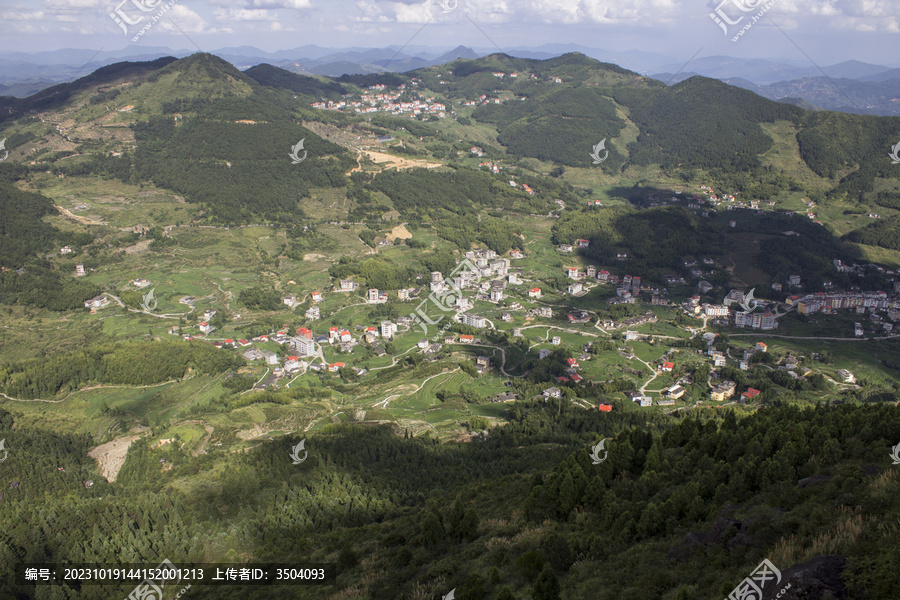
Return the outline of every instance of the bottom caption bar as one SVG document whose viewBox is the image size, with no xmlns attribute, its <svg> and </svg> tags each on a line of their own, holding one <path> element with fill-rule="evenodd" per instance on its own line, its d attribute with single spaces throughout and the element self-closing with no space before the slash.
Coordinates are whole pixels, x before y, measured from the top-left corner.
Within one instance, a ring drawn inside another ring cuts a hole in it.
<svg viewBox="0 0 900 600">
<path fill-rule="evenodd" d="M 82 585 L 115 585 L 128 584 L 171 587 L 187 584 L 220 585 L 316 585 L 334 583 L 336 576 L 336 567 L 334 563 L 266 563 L 253 564 L 213 563 L 183 563 L 177 566 L 167 560 L 160 564 L 101 564 L 97 563 L 81 564 L 25 563 L 16 565 L 15 578 L 18 585 L 50 585 L 55 584 Z"/>
</svg>

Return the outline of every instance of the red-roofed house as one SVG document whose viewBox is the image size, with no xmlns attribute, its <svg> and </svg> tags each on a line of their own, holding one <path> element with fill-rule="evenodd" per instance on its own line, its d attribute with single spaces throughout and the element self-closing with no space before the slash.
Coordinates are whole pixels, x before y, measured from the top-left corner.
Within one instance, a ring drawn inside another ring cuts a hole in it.
<svg viewBox="0 0 900 600">
<path fill-rule="evenodd" d="M 580 375 L 576 374 L 571 375 L 571 377 L 572 381 L 577 383 L 583 380 L 583 379 Z"/>
<path fill-rule="evenodd" d="M 613 408 L 613 406 L 609 404 L 602 403 L 598 403 L 598 410 L 602 412 L 611 412 Z"/>
<path fill-rule="evenodd" d="M 311 295 L 314 302 L 318 302 L 322 300 L 322 293 L 318 291 L 314 291 Z"/>
<path fill-rule="evenodd" d="M 340 332 L 340 340 L 343 344 L 343 342 L 348 342 L 352 341 L 352 336 L 350 332 L 346 330 Z"/>
<path fill-rule="evenodd" d="M 345 366 L 345 363 L 341 362 L 337 362 L 329 365 L 327 369 L 331 372 L 336 372 L 338 371 Z"/>
<path fill-rule="evenodd" d="M 463 334 L 464 335 L 460 335 L 460 341 L 461 343 L 472 344 L 474 341 L 474 337 L 473 335 L 469 335 Z"/>
<path fill-rule="evenodd" d="M 564 376 L 559 376 L 561 377 L 557 377 L 557 381 L 560 382 L 568 382 L 569 380 L 569 378 Z"/>
<path fill-rule="evenodd" d="M 569 358 L 568 357 L 567 362 L 570 367 L 578 367 L 579 365 L 578 361 L 573 358 Z"/>
<path fill-rule="evenodd" d="M 308 339 L 313 339 L 313 332 L 305 327 L 301 327 L 296 330 L 298 335 L 302 337 L 304 337 Z"/>
<path fill-rule="evenodd" d="M 529 297 L 534 298 L 540 298 L 541 296 L 541 289 L 537 287 L 531 289 L 528 293 Z"/>
<path fill-rule="evenodd" d="M 250 346 L 251 344 L 251 342 L 245 339 L 241 339 L 237 342 L 243 347 Z"/>
<path fill-rule="evenodd" d="M 674 364 L 670 362 L 665 362 L 660 365 L 660 370 L 666 372 L 672 372 L 674 367 Z"/>
<path fill-rule="evenodd" d="M 741 395 L 741 402 L 745 402 L 755 397 L 761 393 L 758 389 L 750 388 Z"/>
</svg>

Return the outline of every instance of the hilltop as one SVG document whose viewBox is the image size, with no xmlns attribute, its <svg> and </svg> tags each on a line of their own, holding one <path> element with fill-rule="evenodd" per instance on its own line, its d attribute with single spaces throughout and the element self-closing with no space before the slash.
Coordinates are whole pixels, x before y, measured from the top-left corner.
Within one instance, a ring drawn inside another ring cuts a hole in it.
<svg viewBox="0 0 900 600">
<path fill-rule="evenodd" d="M 899 595 L 889 558 L 897 546 L 898 480 L 888 452 L 900 435 L 896 410 L 900 345 L 892 327 L 900 321 L 899 187 L 884 146 L 899 133 L 897 120 L 808 111 L 698 76 L 672 87 L 579 54 L 532 61 L 499 54 L 406 72 L 330 78 L 301 76 L 266 64 L 241 72 L 218 58 L 202 55 L 123 65 L 7 106 L 2 132 L 9 155 L 0 168 L 0 437 L 5 443 L 0 496 L 0 596 L 32 598 L 43 594 L 13 578 L 10 565 L 24 562 L 224 562 L 333 563 L 333 581 L 284 591 L 299 598 L 438 598 L 454 590 L 460 600 L 659 598 L 681 600 L 726 596 L 766 558 L 793 588 L 781 598 L 890 598 Z M 271 598 L 281 589 L 196 586 L 196 597 Z M 56 595 L 108 595 L 112 587 L 55 587 Z"/>
</svg>

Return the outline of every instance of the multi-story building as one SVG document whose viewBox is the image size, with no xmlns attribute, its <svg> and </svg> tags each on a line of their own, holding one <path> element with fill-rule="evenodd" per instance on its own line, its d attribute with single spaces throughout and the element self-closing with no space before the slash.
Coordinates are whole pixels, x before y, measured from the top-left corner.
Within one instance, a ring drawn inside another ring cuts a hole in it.
<svg viewBox="0 0 900 600">
<path fill-rule="evenodd" d="M 478 328 L 482 328 L 486 327 L 487 323 L 485 318 L 479 316 L 467 314 L 461 314 L 460 319 L 461 323 L 465 325 Z"/>
</svg>

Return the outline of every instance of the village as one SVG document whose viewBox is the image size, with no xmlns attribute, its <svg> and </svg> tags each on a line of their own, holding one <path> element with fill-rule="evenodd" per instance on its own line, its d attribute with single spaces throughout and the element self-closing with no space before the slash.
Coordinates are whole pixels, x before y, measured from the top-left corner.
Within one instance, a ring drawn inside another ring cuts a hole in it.
<svg viewBox="0 0 900 600">
<path fill-rule="evenodd" d="M 852 311 L 880 324 L 882 334 L 892 332 L 892 321 L 900 320 L 900 282 L 894 284 L 891 297 L 885 292 L 852 292 L 836 291 L 805 293 L 799 274 L 772 286 L 800 291 L 781 302 L 757 297 L 738 289 L 730 289 L 719 302 L 710 296 L 715 287 L 701 278 L 718 268 L 715 259 L 685 260 L 686 274 L 674 273 L 665 278 L 667 286 L 651 286 L 639 275 L 611 273 L 610 269 L 587 265 L 565 267 L 564 274 L 570 282 L 565 289 L 549 289 L 527 279 L 523 269 L 513 266 L 526 255 L 516 248 L 503 257 L 486 248 L 467 252 L 449 275 L 433 271 L 426 287 L 399 289 L 391 294 L 375 288 L 366 288 L 361 300 L 366 306 L 419 302 L 408 314 L 357 326 L 332 314 L 328 328 L 315 328 L 322 317 L 320 306 L 329 293 L 360 297 L 360 284 L 351 278 L 335 280 L 331 290 L 308 292 L 308 307 L 294 293 L 282 296 L 283 305 L 291 311 L 304 304 L 305 327 L 286 328 L 250 338 L 216 336 L 216 309 L 206 309 L 198 318 L 196 334 L 183 331 L 191 326 L 172 327 L 169 332 L 186 340 L 204 340 L 219 348 L 236 350 L 250 363 L 258 362 L 267 368 L 254 389 L 284 386 L 310 371 L 364 377 L 368 371 L 360 360 L 360 349 L 370 356 L 383 357 L 394 353 L 392 342 L 417 336 L 415 343 L 392 359 L 415 351 L 431 362 L 450 346 L 471 355 L 477 373 L 507 373 L 506 354 L 498 361 L 487 348 L 497 347 L 478 338 L 476 330 L 511 333 L 512 338 L 523 338 L 527 329 L 547 330 L 546 342 L 530 340 L 529 347 L 538 346 L 537 360 L 552 360 L 554 348 L 570 346 L 576 333 L 578 358 L 568 358 L 565 373 L 541 394 L 546 399 L 555 399 L 563 388 L 592 382 L 581 371 L 582 363 L 592 360 L 591 345 L 600 336 L 617 340 L 617 354 L 638 366 L 624 368 L 625 373 L 642 374 L 641 382 L 623 395 L 640 406 L 672 406 L 678 401 L 751 402 L 761 391 L 753 388 L 739 389 L 735 381 L 719 375 L 722 369 L 752 370 L 756 354 L 767 352 L 767 344 L 759 340 L 749 348 L 717 347 L 718 331 L 749 329 L 765 333 L 778 329 L 778 320 L 791 312 L 805 315 Z M 678 355 L 707 363 L 710 369 L 701 398 L 687 392 L 694 383 L 690 371 L 674 377 L 676 347 L 669 347 L 661 358 L 650 360 L 638 357 L 630 345 L 637 343 L 667 345 L 672 337 L 653 332 L 661 317 L 679 312 L 699 324 L 682 326 L 686 340 L 703 338 L 703 348 Z M 598 288 L 609 306 L 643 304 L 647 309 L 616 320 L 600 316 L 597 312 L 558 304 L 559 299 L 580 300 Z M 802 379 L 814 372 L 799 357 L 787 356 L 766 368 L 782 370 L 791 379 Z M 590 248 L 590 239 L 577 239 L 556 249 L 563 255 Z M 111 303 L 107 293 L 85 302 L 93 314 Z M 679 294 L 693 285 L 700 291 L 677 303 L 669 299 L 670 290 Z M 831 374 L 843 385 L 855 384 L 852 372 L 840 370 Z M 131 281 L 137 290 L 153 284 L 144 278 Z M 664 381 L 667 375 L 673 380 L 662 387 L 651 387 L 652 381 Z M 179 303 L 192 307 L 197 299 L 185 296 Z M 449 331 L 450 324 L 462 325 L 467 333 Z M 835 268 L 850 271 L 857 267 L 835 262 Z M 603 401 L 597 409 L 611 410 L 612 405 Z M 863 336 L 862 327 L 857 324 L 853 336 Z M 627 262 L 627 255 L 618 255 L 617 262 Z M 700 281 L 689 285 L 686 276 Z M 435 335 L 433 326 L 444 323 Z M 549 293 L 556 303 L 545 302 Z M 645 366 L 652 375 L 647 380 Z M 516 399 L 508 394 L 504 401 Z"/>
<path fill-rule="evenodd" d="M 384 112 L 395 116 L 404 114 L 417 115 L 432 115 L 443 119 L 446 115 L 446 108 L 443 103 L 435 102 L 433 98 L 424 98 L 416 94 L 408 93 L 406 84 L 401 84 L 396 91 L 386 91 L 387 87 L 383 84 L 377 84 L 370 87 L 360 95 L 345 95 L 342 100 L 338 101 L 325 100 L 310 104 L 314 108 L 324 110 L 344 111 L 365 114 Z M 411 99 L 404 101 L 400 99 L 405 95 Z M 412 85 L 416 86 L 417 82 L 413 80 Z"/>
</svg>

